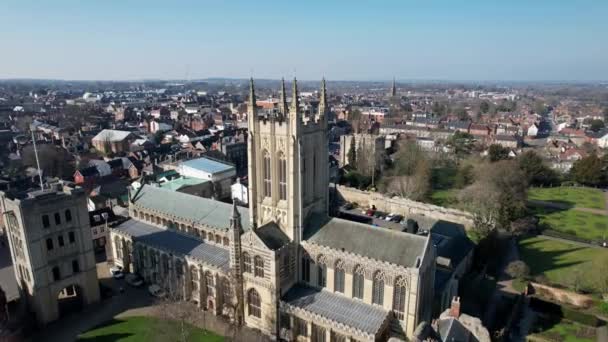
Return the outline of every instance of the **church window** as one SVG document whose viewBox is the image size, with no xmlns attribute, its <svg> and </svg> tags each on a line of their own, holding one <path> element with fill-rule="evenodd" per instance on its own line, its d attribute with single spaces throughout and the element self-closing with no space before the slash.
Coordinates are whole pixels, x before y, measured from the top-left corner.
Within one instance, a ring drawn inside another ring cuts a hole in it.
<svg viewBox="0 0 608 342">
<path fill-rule="evenodd" d="M 232 303 L 232 292 L 231 285 L 228 279 L 224 278 L 222 281 L 222 299 L 223 303 L 228 304 Z"/>
<path fill-rule="evenodd" d="M 375 304 L 379 305 L 383 305 L 384 299 L 384 275 L 379 271 L 377 271 L 374 275 L 373 279 L 372 290 L 372 303 Z"/>
<path fill-rule="evenodd" d="M 209 272 L 206 272 L 205 275 L 205 279 L 207 294 L 209 296 L 214 296 L 214 292 L 215 284 L 213 275 Z"/>
<path fill-rule="evenodd" d="M 218 234 L 216 234 L 215 237 L 215 242 L 219 244 L 220 244 L 222 240 L 220 235 Z"/>
<path fill-rule="evenodd" d="M 300 318 L 296 317 L 294 317 L 294 323 L 296 331 L 297 336 L 307 337 L 308 335 L 308 326 L 306 321 Z"/>
<path fill-rule="evenodd" d="M 263 259 L 259 256 L 255 256 L 254 258 L 255 276 L 258 277 L 264 277 L 264 263 Z"/>
<path fill-rule="evenodd" d="M 251 258 L 249 254 L 245 252 L 244 254 L 243 252 L 243 265 L 244 269 L 243 271 L 248 273 L 252 273 L 252 269 Z"/>
<path fill-rule="evenodd" d="M 287 198 L 287 161 L 284 154 L 280 152 L 279 159 L 279 192 L 280 200 L 286 200 Z"/>
<path fill-rule="evenodd" d="M 354 298 L 363 299 L 364 287 L 364 272 L 363 268 L 359 265 L 357 265 L 354 270 L 353 275 L 353 296 Z"/>
<path fill-rule="evenodd" d="M 192 292 L 193 291 L 197 291 L 198 289 L 198 271 L 196 267 L 192 266 L 191 265 L 190 272 L 190 277 L 191 283 L 190 283 Z"/>
<path fill-rule="evenodd" d="M 255 289 L 250 289 L 247 294 L 248 315 L 253 316 L 259 318 L 261 318 L 261 304 L 260 297 L 258 293 Z"/>
<path fill-rule="evenodd" d="M 394 289 L 393 304 L 393 311 L 395 312 L 396 316 L 400 321 L 404 319 L 405 306 L 406 294 L 406 280 L 402 277 L 398 277 L 395 281 Z"/>
<path fill-rule="evenodd" d="M 346 336 L 345 336 L 334 331 L 331 331 L 331 337 L 330 341 L 335 342 L 346 342 Z"/>
<path fill-rule="evenodd" d="M 326 265 L 324 256 L 320 256 L 319 259 L 317 270 L 317 286 L 322 287 L 326 287 L 327 271 L 327 267 Z"/>
<path fill-rule="evenodd" d="M 263 177 L 264 193 L 263 193 L 265 197 L 271 197 L 271 162 L 269 153 L 266 150 L 263 155 Z"/>
<path fill-rule="evenodd" d="M 345 274 L 344 265 L 342 261 L 338 260 L 334 269 L 334 290 L 337 292 L 344 293 L 345 284 Z"/>
<path fill-rule="evenodd" d="M 223 240 L 223 244 L 224 246 L 228 246 L 229 244 L 229 239 L 226 237 L 224 237 Z"/>
<path fill-rule="evenodd" d="M 311 341 L 314 342 L 325 342 L 326 340 L 326 329 L 315 324 L 313 324 L 312 327 L 312 332 Z"/>
<path fill-rule="evenodd" d="M 302 274 L 301 276 L 303 281 L 308 282 L 310 282 L 310 265 L 311 267 L 310 259 L 306 257 L 303 257 L 302 260 Z"/>
</svg>

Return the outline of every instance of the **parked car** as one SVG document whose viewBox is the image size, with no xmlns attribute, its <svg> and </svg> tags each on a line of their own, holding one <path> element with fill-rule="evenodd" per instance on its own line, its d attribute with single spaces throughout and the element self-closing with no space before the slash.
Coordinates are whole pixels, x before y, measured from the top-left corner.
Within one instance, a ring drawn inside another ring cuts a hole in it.
<svg viewBox="0 0 608 342">
<path fill-rule="evenodd" d="M 403 219 L 403 216 L 399 214 L 396 214 L 392 217 L 391 217 L 389 221 L 393 222 L 398 223 Z"/>
<path fill-rule="evenodd" d="M 120 266 L 112 266 L 114 267 L 110 268 L 110 272 L 113 278 L 116 279 L 120 279 L 124 278 L 123 268 Z"/>
<path fill-rule="evenodd" d="M 157 298 L 164 298 L 166 297 L 166 293 L 159 285 L 153 284 L 148 287 L 148 292 L 153 296 Z"/>
<path fill-rule="evenodd" d="M 130 285 L 134 287 L 141 287 L 143 284 L 144 283 L 142 278 L 139 276 L 135 274 L 128 274 L 125 278 L 126 282 Z"/>
</svg>

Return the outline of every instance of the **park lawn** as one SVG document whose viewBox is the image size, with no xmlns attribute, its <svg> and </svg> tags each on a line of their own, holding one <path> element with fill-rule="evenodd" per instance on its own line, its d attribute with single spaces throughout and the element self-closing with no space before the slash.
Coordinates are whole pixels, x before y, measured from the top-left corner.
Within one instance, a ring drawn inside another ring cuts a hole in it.
<svg viewBox="0 0 608 342">
<path fill-rule="evenodd" d="M 587 326 L 567 320 L 562 319 L 561 321 L 556 324 L 550 324 L 545 327 L 539 326 L 535 326 L 531 329 L 538 331 L 530 336 L 532 340 L 537 341 L 534 337 L 538 336 L 541 340 L 571 342 L 592 342 L 596 341 L 596 329 L 592 327 Z"/>
<path fill-rule="evenodd" d="M 150 317 L 126 317 L 128 318 L 115 319 L 89 331 L 78 336 L 77 341 L 81 342 L 90 341 L 100 342 L 111 341 L 134 342 L 141 342 L 167 340 L 175 340 L 175 336 L 179 336 L 179 323 Z M 223 337 L 201 329 L 188 325 L 188 341 L 213 342 L 225 341 Z"/>
<path fill-rule="evenodd" d="M 571 205 L 572 206 L 581 208 L 606 209 L 606 199 L 604 193 L 599 189 L 583 187 L 554 187 L 552 188 L 530 188 L 528 194 L 528 199 L 553 202 Z"/>
<path fill-rule="evenodd" d="M 601 291 L 597 288 L 599 279 L 598 277 L 602 272 L 597 271 L 599 266 L 608 263 L 608 249 L 585 247 L 560 241 L 538 237 L 528 237 L 520 240 L 519 245 L 520 258 L 527 264 L 530 269 L 530 275 L 534 277 L 542 274 L 548 278 L 549 282 L 567 287 L 572 288 L 574 279 L 578 278 L 583 288 L 596 292 Z"/>
<path fill-rule="evenodd" d="M 589 240 L 602 240 L 608 237 L 608 215 L 603 215 L 581 211 L 574 209 L 565 210 L 538 206 L 530 206 L 531 211 L 539 217 L 539 223 L 542 228 L 547 228 Z"/>
</svg>

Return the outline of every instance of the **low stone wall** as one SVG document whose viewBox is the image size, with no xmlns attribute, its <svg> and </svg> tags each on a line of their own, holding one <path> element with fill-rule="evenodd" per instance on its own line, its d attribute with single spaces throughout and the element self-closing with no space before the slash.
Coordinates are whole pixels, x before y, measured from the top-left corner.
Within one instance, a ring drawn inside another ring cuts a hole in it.
<svg viewBox="0 0 608 342">
<path fill-rule="evenodd" d="M 561 289 L 538 283 L 530 282 L 528 286 L 531 286 L 534 293 L 542 297 L 559 302 L 572 305 L 581 308 L 586 308 L 590 307 L 593 303 L 593 298 L 587 295 L 579 294 L 572 291 Z"/>
<path fill-rule="evenodd" d="M 371 207 L 373 204 L 380 211 L 400 214 L 406 217 L 413 215 L 423 215 L 435 219 L 449 221 L 464 225 L 466 229 L 472 227 L 473 223 L 473 218 L 470 213 L 463 211 L 410 200 L 406 198 L 397 197 L 391 198 L 377 192 L 364 191 L 349 187 L 338 185 L 336 189 L 340 197 L 347 202 L 355 202 L 364 207 Z"/>
</svg>

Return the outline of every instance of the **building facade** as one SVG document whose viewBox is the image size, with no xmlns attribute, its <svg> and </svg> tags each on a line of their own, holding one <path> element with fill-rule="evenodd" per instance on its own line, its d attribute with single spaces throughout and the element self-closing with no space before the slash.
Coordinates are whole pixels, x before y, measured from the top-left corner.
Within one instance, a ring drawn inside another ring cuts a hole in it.
<svg viewBox="0 0 608 342">
<path fill-rule="evenodd" d="M 45 324 L 55 320 L 69 309 L 98 302 L 100 297 L 89 217 L 86 205 L 86 196 L 83 189 L 64 187 L 60 184 L 54 184 L 52 188 L 29 193 L 23 196 L 6 193 L 1 193 L 2 209 L 5 218 L 14 268 L 20 291 L 26 299 L 28 309 L 34 313 L 39 323 Z"/>
<path fill-rule="evenodd" d="M 323 81 L 318 112 L 307 116 L 300 111 L 297 84 L 294 79 L 291 104 L 287 104 L 284 83 L 277 110 L 258 116 L 254 88 L 251 81 L 248 111 L 249 208 L 243 208 L 209 199 L 195 197 L 145 185 L 130 194 L 130 220 L 110 230 L 113 251 L 110 256 L 127 271 L 139 273 L 147 282 L 159 284 L 178 297 L 196 302 L 202 309 L 230 317 L 235 322 L 290 341 L 369 341 L 384 340 L 391 336 L 411 337 L 417 325 L 431 316 L 436 253 L 430 238 L 329 217 L 328 211 L 329 184 L 326 89 Z"/>
</svg>

